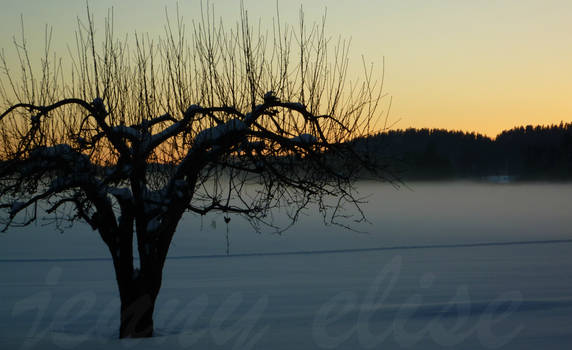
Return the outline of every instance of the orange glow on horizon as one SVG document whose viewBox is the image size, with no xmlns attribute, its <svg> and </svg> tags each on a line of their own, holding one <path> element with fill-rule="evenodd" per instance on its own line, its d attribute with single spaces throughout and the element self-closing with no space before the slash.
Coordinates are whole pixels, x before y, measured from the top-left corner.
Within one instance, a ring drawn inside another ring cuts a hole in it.
<svg viewBox="0 0 572 350">
<path fill-rule="evenodd" d="M 572 46 L 568 44 L 571 31 L 569 16 L 572 11 L 572 1 L 509 0 L 492 2 L 447 1 L 441 2 L 387 0 L 382 2 L 359 0 L 349 3 L 326 3 L 322 0 L 300 0 L 293 3 L 278 3 L 282 22 L 296 25 L 298 18 L 299 5 L 303 5 L 308 23 L 319 22 L 327 6 L 327 30 L 333 39 L 339 36 L 351 38 L 350 69 L 357 74 L 362 71 L 362 54 L 366 62 L 379 66 L 385 57 L 385 92 L 394 97 L 388 124 L 395 129 L 416 128 L 436 128 L 481 133 L 493 138 L 504 130 L 525 125 L 547 125 L 572 122 Z M 23 14 L 28 42 L 32 52 L 43 53 L 44 29 L 46 24 L 53 27 L 52 47 L 59 56 L 66 56 L 68 44 L 73 43 L 76 18 L 85 19 L 85 2 L 60 3 L 23 1 L 7 4 L 0 15 L 0 48 L 4 48 L 8 60 L 12 58 L 12 37 L 20 34 L 20 14 Z M 134 0 L 102 0 L 90 4 L 102 34 L 107 9 L 114 7 L 117 37 L 147 32 L 152 36 L 164 33 L 165 7 L 172 16 L 176 10 L 173 1 L 158 1 L 142 4 Z M 276 3 L 244 0 L 251 19 L 261 18 L 261 24 L 272 30 L 271 17 L 276 14 Z M 229 28 L 239 17 L 239 2 L 228 0 L 210 0 L 216 12 Z M 179 3 L 179 8 L 189 30 L 199 11 L 199 2 Z M 138 9 L 136 17 L 131 14 L 134 6 Z"/>
</svg>

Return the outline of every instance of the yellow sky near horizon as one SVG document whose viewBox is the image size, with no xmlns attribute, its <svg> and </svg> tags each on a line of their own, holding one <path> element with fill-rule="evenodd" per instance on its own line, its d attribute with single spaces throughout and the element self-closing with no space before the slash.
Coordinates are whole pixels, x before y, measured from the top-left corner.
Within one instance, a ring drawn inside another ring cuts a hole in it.
<svg viewBox="0 0 572 350">
<path fill-rule="evenodd" d="M 353 67 L 361 69 L 361 56 L 379 65 L 385 59 L 385 91 L 394 98 L 389 122 L 396 128 L 421 127 L 472 131 L 494 136 L 503 130 L 522 125 L 553 124 L 572 121 L 572 1 L 564 0 L 451 0 L 445 1 L 411 0 L 352 0 L 300 0 L 279 2 L 281 21 L 296 24 L 300 3 L 304 7 L 306 20 L 319 21 L 326 8 L 329 34 L 352 38 L 351 58 Z M 85 18 L 85 2 L 74 0 L 35 1 L 31 0 L 10 1 L 0 0 L 2 11 L 0 15 L 0 46 L 9 54 L 12 48 L 12 36 L 19 33 L 20 14 L 24 15 L 27 37 L 34 51 L 42 52 L 45 25 L 49 24 L 54 29 L 54 48 L 59 55 L 67 55 L 67 44 L 73 46 L 77 17 Z M 89 1 L 100 27 L 109 8 L 114 7 L 117 33 L 162 34 L 165 7 L 174 13 L 177 1 L 127 0 Z M 276 2 L 247 0 L 245 4 L 252 18 L 260 18 L 269 25 L 276 11 Z M 211 0 L 217 14 L 227 21 L 235 22 L 239 14 L 239 0 Z M 196 18 L 201 2 L 179 0 L 179 7 L 185 20 Z"/>
</svg>

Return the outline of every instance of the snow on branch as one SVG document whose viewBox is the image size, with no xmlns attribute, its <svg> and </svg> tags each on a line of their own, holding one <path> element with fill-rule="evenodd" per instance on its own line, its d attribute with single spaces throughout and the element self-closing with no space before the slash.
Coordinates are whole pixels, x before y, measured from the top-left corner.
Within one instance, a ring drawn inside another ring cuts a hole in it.
<svg viewBox="0 0 572 350">
<path fill-rule="evenodd" d="M 125 125 L 121 125 L 110 128 L 112 129 L 110 130 L 118 136 L 124 137 L 129 139 L 132 141 L 140 139 L 140 135 L 139 131 L 132 127 L 124 126 Z"/>
<path fill-rule="evenodd" d="M 66 158 L 70 156 L 75 153 L 69 145 L 65 144 L 60 144 L 53 146 L 49 147 L 43 146 L 36 148 L 30 152 L 30 157 L 36 157 L 40 158 L 47 157 L 47 158 L 62 157 Z"/>
<path fill-rule="evenodd" d="M 233 133 L 240 132 L 248 129 L 245 123 L 240 120 L 236 118 L 223 124 L 212 127 L 204 130 L 199 133 L 195 138 L 195 144 L 199 145 L 212 144 L 221 139 Z"/>
<path fill-rule="evenodd" d="M 200 114 L 208 115 L 212 116 L 212 113 L 218 112 L 222 112 L 227 114 L 236 116 L 237 120 L 244 117 L 238 110 L 232 107 L 225 106 L 219 107 L 203 107 L 193 104 L 185 111 L 183 119 L 177 121 L 160 132 L 152 136 L 148 146 L 147 152 L 153 149 L 166 140 L 176 135 L 184 130 L 194 119 L 195 115 Z"/>
<path fill-rule="evenodd" d="M 90 173 L 95 170 L 87 155 L 79 153 L 66 144 L 60 144 L 51 147 L 41 146 L 31 150 L 28 158 L 22 165 L 19 170 L 23 176 L 30 176 L 43 173 L 48 170 L 59 170 L 71 173 Z"/>
<path fill-rule="evenodd" d="M 122 201 L 130 202 L 133 198 L 133 196 L 131 192 L 128 188 L 124 187 L 107 187 L 107 192 L 115 197 L 117 200 Z"/>
<path fill-rule="evenodd" d="M 175 123 L 178 121 L 169 114 L 170 113 L 166 113 L 162 115 L 148 120 L 144 120 L 140 125 L 133 126 L 136 128 L 144 128 L 146 129 L 157 124 L 169 121 Z"/>
<path fill-rule="evenodd" d="M 161 219 L 157 216 L 153 216 L 148 222 L 146 228 L 146 229 L 148 232 L 152 232 L 156 231 L 160 228 L 161 224 Z"/>
</svg>

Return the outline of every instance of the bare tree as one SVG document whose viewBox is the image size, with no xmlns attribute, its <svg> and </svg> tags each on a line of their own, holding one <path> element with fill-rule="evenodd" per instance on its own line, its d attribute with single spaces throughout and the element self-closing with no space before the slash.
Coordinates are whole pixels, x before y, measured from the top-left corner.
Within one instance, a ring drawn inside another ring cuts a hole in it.
<svg viewBox="0 0 572 350">
<path fill-rule="evenodd" d="M 153 334 L 153 310 L 161 286 L 163 265 L 178 224 L 185 211 L 203 215 L 213 211 L 245 216 L 257 229 L 264 225 L 275 226 L 270 214 L 273 208 L 284 208 L 294 223 L 302 210 L 316 204 L 327 223 L 337 223 L 345 206 L 360 207 L 353 186 L 357 173 L 372 165 L 351 147 L 350 139 L 370 135 L 380 111 L 382 80 L 374 81 L 372 70 L 364 66 L 364 78 L 353 82 L 348 75 L 348 41 L 330 39 L 325 32 L 325 21 L 307 27 L 301 12 L 299 27 L 287 26 L 276 16 L 269 30 L 251 24 L 244 8 L 238 23 L 228 28 L 207 9 L 187 32 L 181 16 L 166 22 L 164 35 L 157 40 L 137 33 L 130 39 L 117 40 L 113 30 L 113 14 L 108 15 L 102 40 L 96 41 L 94 20 L 88 8 L 87 22 L 78 21 L 75 50 L 66 60 L 54 59 L 50 51 L 51 34 L 47 34 L 46 49 L 38 69 L 32 64 L 25 38 L 14 39 L 19 60 L 15 74 L 4 53 L 0 56 L 2 70 L 0 112 L 0 204 L 3 226 L 27 225 L 39 218 L 41 209 L 60 226 L 83 220 L 99 233 L 112 255 L 121 302 L 120 337 L 147 337 Z M 134 268 L 133 238 L 137 239 L 140 268 Z"/>
</svg>

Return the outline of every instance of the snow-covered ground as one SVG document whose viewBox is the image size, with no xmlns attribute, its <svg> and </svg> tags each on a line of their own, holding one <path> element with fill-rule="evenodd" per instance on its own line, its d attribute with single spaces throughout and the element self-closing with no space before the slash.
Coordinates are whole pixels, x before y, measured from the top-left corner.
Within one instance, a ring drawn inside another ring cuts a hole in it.
<svg viewBox="0 0 572 350">
<path fill-rule="evenodd" d="M 157 337 L 144 340 L 117 340 L 118 298 L 110 259 L 103 243 L 87 226 L 78 225 L 62 234 L 49 227 L 39 225 L 10 231 L 0 237 L 0 349 L 148 349 L 161 348 L 184 349 L 443 349 L 570 349 L 572 337 L 572 184 L 533 184 L 415 183 L 399 190 L 387 185 L 364 183 L 359 185 L 363 194 L 373 193 L 365 209 L 371 224 L 355 226 L 365 233 L 349 232 L 337 227 L 325 227 L 312 211 L 284 235 L 256 234 L 245 222 L 234 218 L 229 225 L 232 256 L 226 257 L 226 226 L 221 215 L 202 219 L 188 215 L 174 238 L 155 315 Z"/>
</svg>

